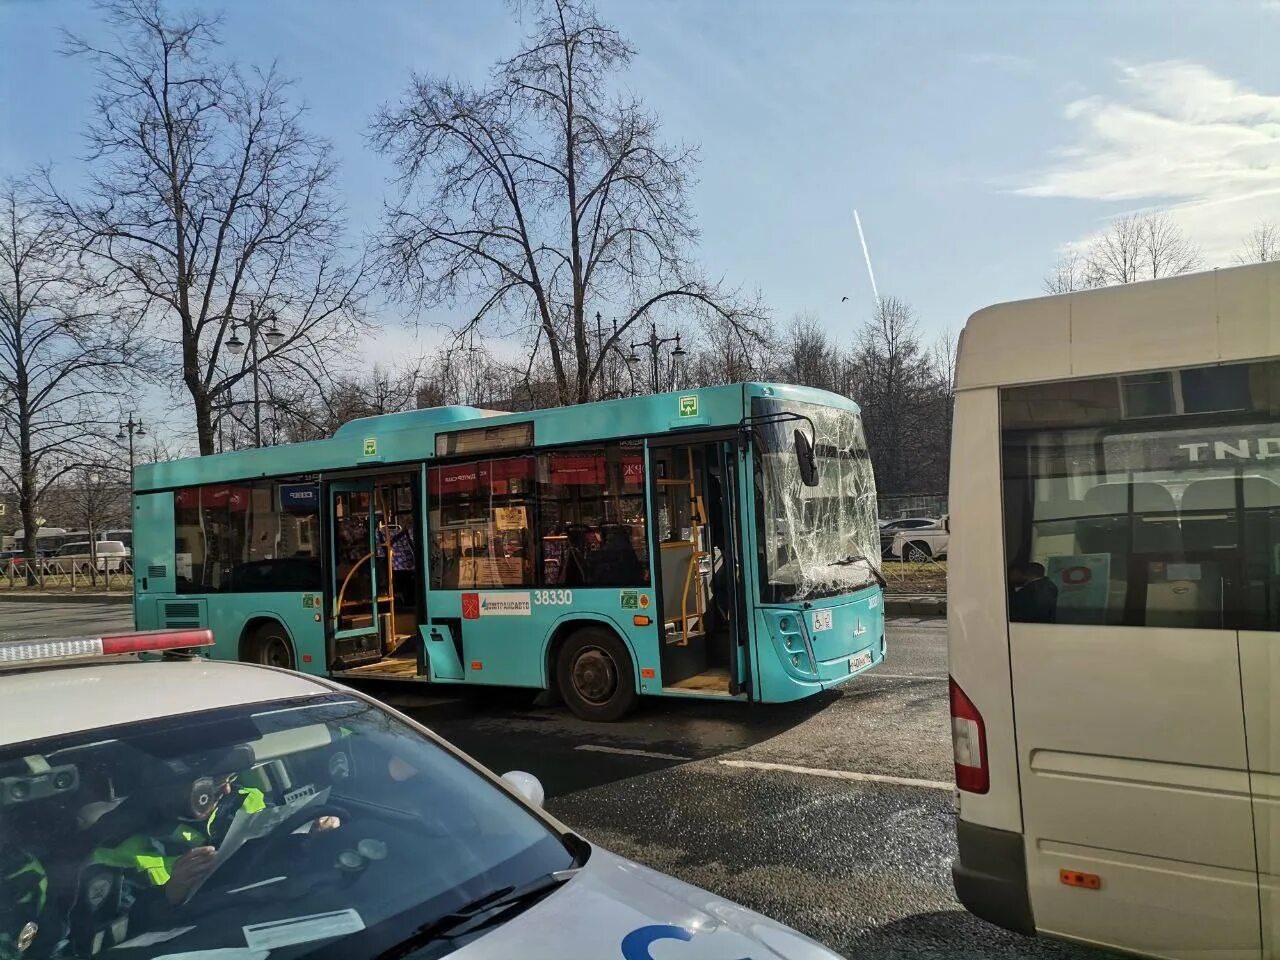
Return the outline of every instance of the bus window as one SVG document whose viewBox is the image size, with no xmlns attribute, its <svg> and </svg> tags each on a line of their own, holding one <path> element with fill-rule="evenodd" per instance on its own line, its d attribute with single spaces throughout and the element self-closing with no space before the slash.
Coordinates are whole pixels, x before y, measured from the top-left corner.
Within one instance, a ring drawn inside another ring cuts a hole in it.
<svg viewBox="0 0 1280 960">
<path fill-rule="evenodd" d="M 1010 619 L 1016 621 L 1200 628 L 1276 628 L 1280 621 L 1280 509 L 1280 363 L 1270 362 L 1143 375 L 1141 402 L 1128 376 L 1010 388 L 1002 391 L 1003 473 Z M 1157 403 L 1148 389 L 1158 382 L 1164 399 Z"/>
<path fill-rule="evenodd" d="M 538 485 L 539 530 L 544 584 L 557 586 L 634 587 L 649 585 L 649 568 L 645 513 L 643 448 L 637 447 L 583 448 L 547 454 L 539 458 Z"/>
<path fill-rule="evenodd" d="M 533 499 L 534 457 L 483 460 L 428 469 L 428 488 L 430 499 L 431 559 L 431 584 L 433 589 L 464 589 L 484 587 L 516 587 L 533 585 L 533 555 L 530 530 Z"/>
<path fill-rule="evenodd" d="M 314 481 L 285 479 L 248 481 L 181 488 L 174 493 L 175 568 L 177 592 L 183 593 L 303 591 L 320 590 L 318 487 Z"/>
</svg>

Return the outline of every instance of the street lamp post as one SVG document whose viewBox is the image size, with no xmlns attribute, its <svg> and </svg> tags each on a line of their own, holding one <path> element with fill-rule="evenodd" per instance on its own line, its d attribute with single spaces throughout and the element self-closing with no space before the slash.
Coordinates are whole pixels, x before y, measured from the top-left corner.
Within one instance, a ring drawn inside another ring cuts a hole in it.
<svg viewBox="0 0 1280 960">
<path fill-rule="evenodd" d="M 636 352 L 637 348 L 646 347 L 650 350 L 651 368 L 651 389 L 653 393 L 659 392 L 659 360 L 660 350 L 663 345 L 674 342 L 675 346 L 671 353 L 673 363 L 684 357 L 687 352 L 681 347 L 681 338 L 679 333 L 672 337 L 659 338 L 656 329 L 656 324 L 651 321 L 651 331 L 648 339 L 629 344 L 632 352 L 626 359 L 628 363 L 633 365 L 640 362 L 641 358 Z"/>
<path fill-rule="evenodd" d="M 119 424 L 119 430 L 116 436 L 117 442 L 124 442 L 127 438 L 128 448 L 130 476 L 132 477 L 135 461 L 134 438 L 145 436 L 145 429 L 141 418 L 135 422 L 133 413 L 131 411 L 126 422 Z"/>
<path fill-rule="evenodd" d="M 261 319 L 253 309 L 244 324 L 245 333 L 251 352 L 251 364 L 253 388 L 254 430 L 255 447 L 262 447 L 259 367 L 260 363 L 259 346 L 259 339 L 265 339 L 268 355 L 284 342 L 286 336 L 278 327 L 276 314 L 273 310 Z M 241 356 L 247 343 L 239 337 L 240 324 L 233 322 L 231 336 L 225 343 L 228 352 L 235 356 Z M 263 320 L 270 320 L 270 325 L 264 334 L 261 330 Z"/>
</svg>

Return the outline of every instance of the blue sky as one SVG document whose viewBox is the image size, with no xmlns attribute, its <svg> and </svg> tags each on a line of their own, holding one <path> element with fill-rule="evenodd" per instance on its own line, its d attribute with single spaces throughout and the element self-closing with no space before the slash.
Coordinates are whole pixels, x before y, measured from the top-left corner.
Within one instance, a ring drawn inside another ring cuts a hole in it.
<svg viewBox="0 0 1280 960">
<path fill-rule="evenodd" d="M 871 310 L 871 293 L 851 217 L 858 207 L 881 289 L 913 303 L 925 332 L 958 331 L 969 313 L 990 302 L 1034 295 L 1062 246 L 1087 238 L 1116 213 L 1157 205 L 1169 207 L 1212 265 L 1229 263 L 1239 241 L 1260 217 L 1280 218 L 1280 2 L 958 2 L 873 2 L 710 0 L 602 0 L 600 9 L 638 48 L 637 60 L 623 81 L 661 115 L 667 139 L 701 144 L 701 163 L 694 201 L 703 232 L 700 256 L 708 272 L 762 292 L 779 322 L 810 310 L 838 337 L 849 338 Z M 386 187 L 387 166 L 363 144 L 367 120 L 378 105 L 398 95 L 413 70 L 481 79 L 494 59 L 511 52 L 522 31 L 500 0 L 364 0 L 359 4 L 334 0 L 210 1 L 204 8 L 224 11 L 224 51 L 244 63 L 278 63 L 310 108 L 310 128 L 332 140 L 342 164 L 340 185 L 355 231 L 372 228 Z M 105 31 L 95 7 L 75 0 L 0 0 L 0 175 L 21 173 L 33 163 L 52 163 L 58 179 L 74 183 L 92 86 L 89 64 L 56 55 L 62 26 L 99 40 Z M 430 345 L 439 336 L 429 324 L 450 319 L 447 310 L 423 314 L 417 337 L 391 312 L 372 351 L 381 354 Z"/>
</svg>

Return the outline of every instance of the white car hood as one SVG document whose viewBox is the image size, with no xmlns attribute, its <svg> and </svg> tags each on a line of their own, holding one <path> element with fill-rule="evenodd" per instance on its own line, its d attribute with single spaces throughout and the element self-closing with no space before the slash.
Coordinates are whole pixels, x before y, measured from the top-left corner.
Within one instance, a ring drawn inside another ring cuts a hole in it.
<svg viewBox="0 0 1280 960">
<path fill-rule="evenodd" d="M 791 929 L 736 904 L 593 846 L 589 862 L 574 878 L 537 905 L 450 955 L 464 960 L 644 960 L 839 960 L 839 956 Z"/>
</svg>

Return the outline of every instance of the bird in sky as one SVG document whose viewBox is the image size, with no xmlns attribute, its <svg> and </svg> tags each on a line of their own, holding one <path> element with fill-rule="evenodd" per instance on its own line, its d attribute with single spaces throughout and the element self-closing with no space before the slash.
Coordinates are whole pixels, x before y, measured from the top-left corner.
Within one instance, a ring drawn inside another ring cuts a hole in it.
<svg viewBox="0 0 1280 960">
<path fill-rule="evenodd" d="M 850 297 L 846 296 L 843 296 L 841 300 L 842 303 L 848 301 Z"/>
</svg>

